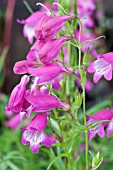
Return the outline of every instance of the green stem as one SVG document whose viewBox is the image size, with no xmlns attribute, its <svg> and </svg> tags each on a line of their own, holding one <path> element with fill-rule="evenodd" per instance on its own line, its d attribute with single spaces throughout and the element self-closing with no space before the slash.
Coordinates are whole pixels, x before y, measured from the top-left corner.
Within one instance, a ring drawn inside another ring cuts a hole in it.
<svg viewBox="0 0 113 170">
<path fill-rule="evenodd" d="M 26 7 L 31 14 L 35 13 L 34 12 L 30 6 L 29 5 L 27 1 L 25 0 L 23 2 Z"/>
<path fill-rule="evenodd" d="M 81 48 L 79 46 L 79 71 L 81 74 Z"/>
<path fill-rule="evenodd" d="M 85 142 L 86 148 L 85 152 L 86 162 L 86 170 L 88 170 L 89 165 L 87 164 L 89 164 L 88 161 L 88 130 L 86 130 L 85 131 Z M 85 86 L 83 86 L 83 107 L 84 121 L 84 125 L 86 128 L 87 129 L 86 122 L 86 117 L 85 104 Z"/>
<path fill-rule="evenodd" d="M 85 101 L 86 103 L 85 98 L 85 83 L 82 83 L 83 95 L 83 109 L 84 121 L 84 125 L 85 129 L 87 129 L 86 120 L 86 110 Z M 86 170 L 88 170 L 89 165 L 88 160 L 88 130 L 85 130 L 85 142 L 86 148 L 85 152 L 86 166 Z M 81 49 L 79 46 L 79 71 L 81 75 Z M 84 71 L 84 68 L 83 69 Z M 86 77 L 85 78 L 86 80 Z"/>
</svg>

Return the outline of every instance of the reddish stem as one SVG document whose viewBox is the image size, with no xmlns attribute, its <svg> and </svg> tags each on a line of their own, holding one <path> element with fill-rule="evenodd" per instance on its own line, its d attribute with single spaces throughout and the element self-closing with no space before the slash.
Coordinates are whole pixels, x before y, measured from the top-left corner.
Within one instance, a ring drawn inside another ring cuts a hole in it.
<svg viewBox="0 0 113 170">
<path fill-rule="evenodd" d="M 11 34 L 12 22 L 14 9 L 16 1 L 17 0 L 8 0 L 6 10 L 6 15 L 5 19 L 6 17 L 5 22 L 4 34 L 2 48 L 3 49 L 8 46 L 9 46 L 10 42 Z"/>
<path fill-rule="evenodd" d="M 10 45 L 11 33 L 12 25 L 13 17 L 14 9 L 16 2 L 16 0 L 7 0 L 7 5 L 5 15 L 5 22 L 4 33 L 3 38 L 2 49 L 2 53 L 3 51 L 7 46 L 9 49 Z M 5 78 L 4 84 L 3 84 L 1 89 L 0 90 L 1 91 L 6 92 L 8 87 L 8 83 L 7 80 L 9 77 L 8 73 L 9 71 L 7 66 L 8 60 L 8 52 L 6 56 L 4 56 L 5 58 L 4 66 Z"/>
</svg>

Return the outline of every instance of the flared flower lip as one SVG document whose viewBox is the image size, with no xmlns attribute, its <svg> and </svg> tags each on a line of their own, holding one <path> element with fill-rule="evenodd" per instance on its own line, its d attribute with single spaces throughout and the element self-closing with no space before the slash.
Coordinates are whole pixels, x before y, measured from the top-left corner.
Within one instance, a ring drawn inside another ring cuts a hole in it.
<svg viewBox="0 0 113 170">
<path fill-rule="evenodd" d="M 97 50 L 94 50 L 92 51 L 93 55 L 98 59 L 96 60 L 91 63 L 90 64 L 88 67 L 87 71 L 90 73 L 94 73 L 93 79 L 94 83 L 97 83 L 103 75 L 105 79 L 109 81 L 112 79 L 113 62 L 113 52 L 108 53 L 104 54 L 99 54 L 95 51 Z"/>
<path fill-rule="evenodd" d="M 113 52 L 109 52 L 104 54 L 99 54 L 95 51 L 97 50 L 92 50 L 92 54 L 98 59 L 98 58 L 102 58 L 106 61 L 111 64 L 113 64 Z"/>
<path fill-rule="evenodd" d="M 111 120 L 113 117 L 113 112 L 108 108 L 104 110 L 99 110 L 101 111 L 94 113 L 96 114 L 90 115 L 86 115 L 86 118 L 90 120 L 92 120 L 92 122 L 96 122 L 104 120 L 107 121 Z M 108 122 L 104 122 L 101 124 L 105 125 L 109 123 Z"/>
</svg>

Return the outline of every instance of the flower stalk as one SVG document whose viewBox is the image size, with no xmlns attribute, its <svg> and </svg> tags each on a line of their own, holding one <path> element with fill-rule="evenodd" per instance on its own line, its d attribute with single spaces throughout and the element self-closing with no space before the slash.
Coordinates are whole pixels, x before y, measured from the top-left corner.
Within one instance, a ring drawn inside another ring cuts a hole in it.
<svg viewBox="0 0 113 170">
<path fill-rule="evenodd" d="M 80 26 L 79 37 L 79 70 L 81 78 L 81 84 L 83 92 L 83 112 L 84 122 L 85 132 L 84 130 L 85 134 L 85 147 L 86 145 L 85 150 L 85 154 L 86 166 L 86 170 L 90 169 L 89 168 L 89 164 L 88 161 L 89 163 L 88 156 L 88 132 L 86 122 L 86 105 L 85 94 L 85 90 L 86 76 L 85 70 L 84 67 L 85 67 L 84 65 L 81 71 L 81 45 L 80 41 L 82 32 L 82 24 L 80 20 L 79 21 Z"/>
<path fill-rule="evenodd" d="M 101 137 L 105 137 L 104 129 L 107 125 L 106 132 L 109 138 L 113 130 L 113 110 L 108 109 L 102 110 L 92 115 L 86 115 L 86 91 L 92 91 L 93 85 L 86 77 L 86 70 L 90 73 L 94 73 L 94 82 L 97 83 L 103 75 L 107 81 L 112 79 L 113 61 L 113 52 L 102 54 L 98 54 L 96 50 L 92 50 L 92 53 L 97 59 L 89 65 L 87 70 L 88 60 L 88 52 L 93 42 L 99 39 L 99 37 L 89 41 L 89 37 L 85 36 L 83 31 L 84 27 L 82 19 L 75 16 L 75 14 L 66 13 L 66 12 L 62 6 L 62 2 L 60 6 L 56 1 L 53 5 L 56 10 L 52 12 L 50 7 L 46 4 L 36 3 L 41 6 L 40 12 L 39 10 L 31 14 L 28 18 L 20 20 L 18 18 L 17 22 L 24 25 L 23 30 L 24 35 L 28 40 L 30 44 L 33 44 L 28 53 L 25 60 L 17 62 L 14 66 L 13 70 L 15 74 L 21 74 L 23 75 L 20 82 L 13 90 L 10 97 L 9 102 L 5 108 L 7 114 L 16 115 L 11 121 L 6 123 L 9 126 L 13 129 L 17 129 L 17 123 L 20 124 L 24 117 L 26 117 L 30 119 L 32 112 L 36 115 L 25 126 L 25 128 L 20 128 L 23 132 L 22 137 L 22 143 L 25 145 L 30 145 L 30 148 L 33 153 L 38 153 L 40 146 L 49 147 L 56 146 L 56 150 L 54 155 L 54 149 L 50 149 L 55 158 L 51 158 L 51 162 L 48 166 L 47 170 L 49 170 L 53 163 L 59 159 L 60 164 L 56 167 L 67 170 L 73 170 L 80 167 L 76 159 L 78 153 L 85 150 L 85 154 L 86 170 L 90 169 L 89 168 L 88 145 L 90 140 L 97 134 Z M 99 157 L 99 152 L 92 161 L 92 168 L 96 168 L 103 161 Z M 50 131 L 44 132 L 48 124 L 53 134 L 48 134 Z M 16 125 L 11 123 L 17 118 L 17 122 Z M 82 141 L 82 135 L 85 136 L 85 142 Z M 81 144 L 80 150 L 76 144 Z M 93 4 L 93 10 L 96 8 Z M 33 45 L 34 39 L 36 40 Z M 86 23 L 90 25 L 90 22 Z M 101 39 L 104 36 L 100 36 Z M 78 140 L 77 136 L 80 136 Z M 71 6 L 72 10 L 73 6 Z"/>
</svg>

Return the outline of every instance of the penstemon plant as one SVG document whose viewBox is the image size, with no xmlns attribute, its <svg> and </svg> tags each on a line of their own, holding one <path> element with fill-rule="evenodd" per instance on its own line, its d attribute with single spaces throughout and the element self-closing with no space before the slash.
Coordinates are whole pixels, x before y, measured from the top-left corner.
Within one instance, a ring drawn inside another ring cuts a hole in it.
<svg viewBox="0 0 113 170">
<path fill-rule="evenodd" d="M 74 170 L 78 168 L 77 159 L 78 154 L 85 150 L 84 158 L 79 169 L 89 169 L 96 170 L 101 164 L 103 159 L 99 151 L 95 154 L 89 150 L 90 145 L 89 142 L 97 133 L 102 138 L 105 134 L 104 129 L 106 126 L 107 137 L 110 137 L 113 130 L 113 111 L 108 108 L 99 111 L 92 115 L 86 115 L 86 101 L 85 96 L 87 92 L 93 90 L 93 84 L 86 78 L 87 72 L 94 73 L 93 79 L 96 84 L 103 75 L 106 80 L 112 80 L 112 74 L 113 63 L 112 55 L 113 53 L 97 54 L 96 50 L 93 50 L 93 45 L 95 41 L 105 36 L 95 37 L 92 32 L 85 34 L 87 27 L 91 28 L 94 24 L 90 12 L 95 10 L 95 5 L 94 1 L 86 1 L 86 6 L 83 6 L 82 1 L 75 2 L 71 7 L 67 0 L 65 5 L 62 1 L 60 3 L 54 2 L 52 10 L 50 4 L 46 4 L 36 3 L 41 6 L 40 11 L 34 12 L 26 20 L 17 20 L 17 22 L 24 25 L 23 32 L 25 37 L 27 37 L 30 44 L 33 44 L 28 53 L 25 60 L 15 63 L 14 68 L 14 73 L 23 75 L 20 82 L 13 90 L 10 97 L 9 102 L 5 108 L 6 112 L 14 113 L 15 117 L 12 121 L 14 123 L 12 126 L 15 129 L 22 120 L 27 127 L 21 127 L 22 132 L 22 144 L 26 145 L 30 145 L 30 148 L 33 153 L 38 153 L 40 146 L 50 147 L 50 154 L 54 157 L 48 166 L 47 170 L 58 160 L 57 169 Z M 84 23 L 83 18 L 83 11 L 85 11 L 89 8 L 89 18 Z M 97 59 L 90 64 L 88 59 L 90 50 Z M 6 125 L 11 127 L 11 119 Z M 76 149 L 80 146 L 79 153 Z M 33 43 L 34 37 L 36 40 L 34 44 Z M 69 9 L 74 12 L 70 13 Z M 27 118 L 28 122 L 25 122 Z M 45 149 L 46 152 L 49 152 Z"/>
</svg>

